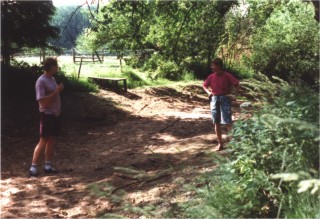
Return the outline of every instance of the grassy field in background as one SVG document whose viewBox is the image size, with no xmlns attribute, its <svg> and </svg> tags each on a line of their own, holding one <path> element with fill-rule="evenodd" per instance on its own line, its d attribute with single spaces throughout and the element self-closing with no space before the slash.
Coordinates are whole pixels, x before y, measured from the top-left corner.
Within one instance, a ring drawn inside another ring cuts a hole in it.
<svg viewBox="0 0 320 219">
<path fill-rule="evenodd" d="M 120 69 L 120 63 L 116 56 L 109 56 L 104 58 L 104 62 L 102 63 L 98 62 L 92 63 L 94 62 L 83 62 L 81 68 L 80 77 L 85 77 L 83 78 L 98 76 L 105 76 L 105 77 L 109 75 L 112 76 L 116 74 L 121 74 Z M 59 56 L 58 59 L 59 66 L 60 66 L 62 71 L 67 75 L 73 76 L 77 76 L 80 64 L 79 62 L 73 64 L 73 60 L 72 56 Z M 30 64 L 40 64 L 40 58 L 38 57 L 17 57 L 16 60 L 19 61 L 24 61 Z"/>
<path fill-rule="evenodd" d="M 119 59 L 115 56 L 108 56 L 104 58 L 103 63 L 98 62 L 83 62 L 81 67 L 80 76 L 80 80 L 86 82 L 88 77 L 107 77 L 114 78 L 123 77 L 127 78 L 128 87 L 131 88 L 141 87 L 156 86 L 161 86 L 180 85 L 192 83 L 202 83 L 199 81 L 195 80 L 191 77 L 190 77 L 178 82 L 168 80 L 163 78 L 159 78 L 156 80 L 152 80 L 148 76 L 149 72 L 142 72 L 137 69 L 134 69 L 128 66 L 126 66 L 124 60 L 122 60 L 123 66 L 124 67 L 120 68 L 120 63 Z M 78 74 L 80 63 L 73 63 L 73 56 L 58 56 L 58 62 L 62 72 L 63 72 L 68 76 L 72 76 L 76 78 Z M 15 59 L 18 61 L 23 61 L 28 63 L 32 65 L 33 64 L 40 65 L 40 57 L 16 57 Z"/>
</svg>

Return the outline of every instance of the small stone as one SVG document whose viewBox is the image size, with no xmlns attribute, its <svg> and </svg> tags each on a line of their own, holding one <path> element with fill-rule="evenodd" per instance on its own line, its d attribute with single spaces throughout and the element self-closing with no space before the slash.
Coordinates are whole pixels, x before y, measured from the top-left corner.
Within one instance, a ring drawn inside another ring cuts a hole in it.
<svg viewBox="0 0 320 219">
<path fill-rule="evenodd" d="M 252 106 L 252 103 L 250 102 L 245 102 L 239 105 L 241 106 L 239 107 L 243 108 Z"/>
</svg>

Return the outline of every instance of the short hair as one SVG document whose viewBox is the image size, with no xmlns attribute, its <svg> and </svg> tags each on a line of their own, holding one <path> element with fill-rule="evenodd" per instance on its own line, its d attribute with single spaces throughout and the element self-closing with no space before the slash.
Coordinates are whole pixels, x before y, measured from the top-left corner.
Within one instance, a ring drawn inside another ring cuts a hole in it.
<svg viewBox="0 0 320 219">
<path fill-rule="evenodd" d="M 43 69 L 46 71 L 50 71 L 50 69 L 54 66 L 58 66 L 58 64 L 57 59 L 52 57 L 49 57 L 45 59 L 43 63 Z"/>
<path fill-rule="evenodd" d="M 214 64 L 221 67 L 222 69 L 223 67 L 223 60 L 220 58 L 216 58 L 211 62 Z"/>
</svg>

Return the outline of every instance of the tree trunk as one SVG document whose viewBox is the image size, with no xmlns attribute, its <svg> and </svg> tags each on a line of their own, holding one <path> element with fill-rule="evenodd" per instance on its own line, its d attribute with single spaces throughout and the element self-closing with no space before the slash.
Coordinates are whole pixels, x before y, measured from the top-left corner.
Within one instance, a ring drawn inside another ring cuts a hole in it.
<svg viewBox="0 0 320 219">
<path fill-rule="evenodd" d="M 2 55 L 3 63 L 6 65 L 10 65 L 11 59 L 11 57 L 9 47 L 7 42 L 4 42 L 2 50 Z"/>
<path fill-rule="evenodd" d="M 46 49 L 42 48 L 40 50 L 40 64 L 42 60 L 43 63 L 46 57 L 45 50 Z"/>
</svg>

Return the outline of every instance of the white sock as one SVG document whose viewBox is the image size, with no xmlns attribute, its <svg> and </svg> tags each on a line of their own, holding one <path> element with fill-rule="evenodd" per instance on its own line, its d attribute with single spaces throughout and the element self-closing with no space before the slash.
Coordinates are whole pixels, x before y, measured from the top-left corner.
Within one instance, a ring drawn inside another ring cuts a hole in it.
<svg viewBox="0 0 320 219">
<path fill-rule="evenodd" d="M 37 164 L 33 164 L 33 162 L 30 168 L 30 171 L 34 173 L 38 172 L 37 171 Z"/>
<path fill-rule="evenodd" d="M 46 170 L 50 170 L 52 167 L 51 161 L 46 161 L 45 164 L 45 168 Z"/>
</svg>

